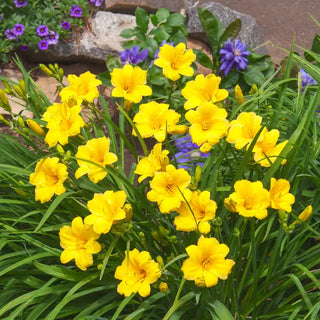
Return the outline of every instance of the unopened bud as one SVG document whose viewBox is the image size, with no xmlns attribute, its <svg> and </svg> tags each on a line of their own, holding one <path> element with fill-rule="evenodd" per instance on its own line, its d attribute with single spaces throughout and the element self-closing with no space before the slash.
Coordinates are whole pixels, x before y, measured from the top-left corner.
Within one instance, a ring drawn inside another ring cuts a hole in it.
<svg viewBox="0 0 320 320">
<path fill-rule="evenodd" d="M 156 260 L 160 267 L 161 269 L 164 265 L 164 262 L 162 257 L 161 256 L 157 256 L 156 259 Z"/>
<path fill-rule="evenodd" d="M 4 118 L 2 114 L 0 114 L 0 122 L 4 123 L 6 125 L 10 126 L 10 123 Z"/>
<path fill-rule="evenodd" d="M 25 126 L 23 118 L 20 116 L 19 116 L 17 120 L 18 120 L 18 125 L 19 123 L 20 127 L 24 128 Z"/>
<path fill-rule="evenodd" d="M 24 99 L 26 98 L 25 94 L 24 93 L 20 87 L 19 85 L 15 84 L 13 87 L 13 89 L 16 93 L 17 95 Z"/>
<path fill-rule="evenodd" d="M 312 213 L 312 209 L 313 209 L 311 205 L 308 206 L 302 211 L 298 217 L 298 221 L 297 219 L 294 223 L 295 224 L 301 223 L 301 221 L 305 221 L 308 220 Z"/>
<path fill-rule="evenodd" d="M 201 152 L 206 153 L 210 152 L 210 151 L 212 147 L 212 145 L 208 143 L 205 143 L 201 145 L 200 150 Z"/>
<path fill-rule="evenodd" d="M 48 67 L 43 64 L 40 64 L 39 66 L 42 71 L 47 75 L 49 76 L 53 76 L 54 74 Z"/>
<path fill-rule="evenodd" d="M 1 88 L 0 91 L 0 106 L 5 110 L 9 112 L 13 111 L 12 110 L 7 97 L 5 93 Z"/>
<path fill-rule="evenodd" d="M 238 85 L 236 85 L 235 88 L 235 97 L 238 103 L 241 104 L 245 102 L 245 100 L 243 94 L 243 93 L 240 86 Z"/>
<path fill-rule="evenodd" d="M 123 208 L 126 214 L 126 219 L 129 220 L 132 218 L 133 211 L 132 208 L 131 204 L 125 204 L 124 208 Z"/>
<path fill-rule="evenodd" d="M 65 152 L 63 148 L 60 144 L 57 144 L 56 148 L 59 153 L 61 157 L 64 156 Z"/>
<path fill-rule="evenodd" d="M 2 81 L 3 84 L 5 88 L 6 89 L 8 90 L 4 90 L 5 92 L 11 94 L 12 93 L 12 89 L 8 82 L 4 81 Z"/>
<path fill-rule="evenodd" d="M 45 132 L 39 124 L 35 121 L 31 119 L 27 119 L 27 121 L 26 121 L 29 128 L 35 133 L 40 136 L 44 136 L 45 134 Z"/>
<path fill-rule="evenodd" d="M 253 84 L 249 92 L 249 94 L 253 95 L 254 94 L 258 91 L 258 88 L 256 84 Z"/>
<path fill-rule="evenodd" d="M 165 282 L 161 282 L 159 286 L 160 293 L 161 292 L 167 292 L 168 290 L 168 284 Z"/>
<path fill-rule="evenodd" d="M 19 80 L 19 85 L 24 94 L 26 94 L 26 92 L 25 81 L 22 79 Z"/>
</svg>

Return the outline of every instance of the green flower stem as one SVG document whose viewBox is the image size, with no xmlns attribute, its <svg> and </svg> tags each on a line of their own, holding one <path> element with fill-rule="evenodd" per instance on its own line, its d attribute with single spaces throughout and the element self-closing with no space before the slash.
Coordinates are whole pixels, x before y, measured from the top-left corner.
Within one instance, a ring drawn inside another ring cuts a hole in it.
<svg viewBox="0 0 320 320">
<path fill-rule="evenodd" d="M 253 277 L 253 281 L 251 293 L 251 299 L 249 300 L 252 300 L 254 304 L 253 315 L 254 318 L 255 316 L 255 305 L 256 301 L 255 296 L 256 298 L 257 280 L 258 280 L 257 275 L 257 263 L 256 248 L 255 229 L 255 221 L 252 217 L 250 220 L 250 227 L 251 247 L 252 265 Z"/>
<path fill-rule="evenodd" d="M 125 144 L 124 140 L 120 138 L 120 166 L 122 171 L 124 172 L 124 164 Z M 121 132 L 125 135 L 125 118 L 122 112 L 120 112 L 119 117 L 119 128 Z"/>
<path fill-rule="evenodd" d="M 113 250 L 117 243 L 120 238 L 119 236 L 116 236 L 112 241 L 107 251 L 104 259 L 103 262 L 100 274 L 99 280 L 103 279 L 102 278 L 107 264 Z"/>
</svg>

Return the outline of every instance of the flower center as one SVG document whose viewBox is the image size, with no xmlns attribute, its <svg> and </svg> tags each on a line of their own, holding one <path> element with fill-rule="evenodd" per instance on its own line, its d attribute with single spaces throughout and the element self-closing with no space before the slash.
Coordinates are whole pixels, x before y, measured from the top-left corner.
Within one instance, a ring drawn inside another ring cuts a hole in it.
<svg viewBox="0 0 320 320">
<path fill-rule="evenodd" d="M 205 131 L 209 130 L 211 126 L 210 122 L 206 121 L 204 121 L 204 124 L 203 122 L 202 127 L 203 131 Z"/>
<path fill-rule="evenodd" d="M 139 281 L 146 278 L 146 274 L 145 270 L 141 269 L 139 269 L 139 271 L 138 269 L 136 273 L 135 271 L 135 276 L 137 280 L 138 281 Z"/>
<path fill-rule="evenodd" d="M 210 266 L 211 264 L 211 259 L 209 258 L 207 258 L 203 260 L 201 264 L 203 269 L 207 270 Z"/>
<path fill-rule="evenodd" d="M 166 190 L 170 195 L 171 193 L 171 195 L 175 193 L 176 186 L 173 184 L 169 184 L 166 186 Z"/>
<path fill-rule="evenodd" d="M 235 49 L 237 50 L 234 50 L 234 55 L 236 56 L 240 56 L 241 55 L 241 51 L 239 49 Z"/>
</svg>

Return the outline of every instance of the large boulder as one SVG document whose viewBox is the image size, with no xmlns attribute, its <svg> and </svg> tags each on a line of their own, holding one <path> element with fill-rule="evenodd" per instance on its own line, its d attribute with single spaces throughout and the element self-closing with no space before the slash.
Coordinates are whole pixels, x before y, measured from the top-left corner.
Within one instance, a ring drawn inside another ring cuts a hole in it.
<svg viewBox="0 0 320 320">
<path fill-rule="evenodd" d="M 122 43 L 124 39 L 120 35 L 121 31 L 128 28 L 132 28 L 136 26 L 134 16 L 125 14 L 118 14 L 105 11 L 99 11 L 91 18 L 91 30 L 86 30 L 78 37 L 80 38 L 72 41 L 60 41 L 58 44 L 53 46 L 48 50 L 44 52 L 32 53 L 28 55 L 29 59 L 33 61 L 50 62 L 67 62 L 84 61 L 96 63 L 104 62 L 109 54 L 117 54 L 123 50 Z"/>
<path fill-rule="evenodd" d="M 246 43 L 249 48 L 253 49 L 259 46 L 263 43 L 263 34 L 256 21 L 253 17 L 239 12 L 231 9 L 218 3 L 214 2 L 208 2 L 199 6 L 208 10 L 216 16 L 221 22 L 224 27 L 226 27 L 232 22 L 237 19 L 241 19 L 242 25 L 241 30 L 238 37 L 242 42 Z M 208 40 L 201 23 L 198 14 L 198 9 L 197 2 L 192 0 L 186 0 L 187 4 L 187 10 L 186 8 L 187 18 L 187 23 L 186 25 L 188 30 L 189 36 L 205 41 L 209 41 Z M 266 50 L 263 46 L 256 51 L 258 53 L 266 54 Z"/>
</svg>

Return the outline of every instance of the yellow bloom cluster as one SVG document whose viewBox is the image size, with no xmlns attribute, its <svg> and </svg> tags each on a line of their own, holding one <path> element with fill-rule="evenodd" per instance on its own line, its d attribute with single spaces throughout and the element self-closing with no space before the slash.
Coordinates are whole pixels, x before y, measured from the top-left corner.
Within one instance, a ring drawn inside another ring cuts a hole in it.
<svg viewBox="0 0 320 320">
<path fill-rule="evenodd" d="M 242 112 L 237 118 L 236 120 L 231 121 L 230 126 L 226 140 L 227 142 L 235 144 L 236 149 L 248 148 L 261 128 L 262 117 L 257 115 L 253 112 Z M 265 128 L 263 128 L 253 148 L 254 156 L 254 160 L 263 167 L 270 167 L 280 154 L 287 143 L 287 140 L 277 144 L 279 136 L 279 130 L 275 129 L 269 131 Z M 286 164 L 286 159 L 282 160 L 281 164 Z"/>
<path fill-rule="evenodd" d="M 247 180 L 240 180 L 235 183 L 234 188 L 235 192 L 229 195 L 229 197 L 225 199 L 225 206 L 229 211 L 236 212 L 245 217 L 255 217 L 259 219 L 264 219 L 268 213 L 267 208 L 270 207 L 274 209 L 282 210 L 288 212 L 292 210 L 291 206 L 295 201 L 295 196 L 289 193 L 290 185 L 289 181 L 282 179 L 277 180 L 271 177 L 270 190 L 265 189 L 261 181 L 251 182 Z"/>
</svg>

